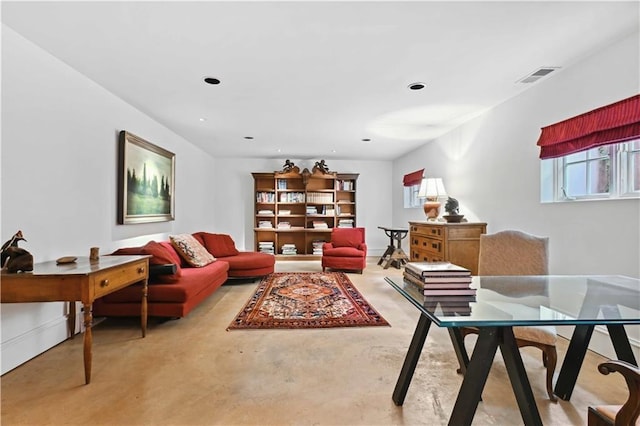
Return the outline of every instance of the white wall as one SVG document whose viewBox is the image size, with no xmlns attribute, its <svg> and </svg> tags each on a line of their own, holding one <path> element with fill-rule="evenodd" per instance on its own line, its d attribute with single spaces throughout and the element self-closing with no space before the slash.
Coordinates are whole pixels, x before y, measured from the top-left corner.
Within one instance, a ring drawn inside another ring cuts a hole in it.
<svg viewBox="0 0 640 426">
<path fill-rule="evenodd" d="M 223 158 L 214 160 L 216 182 L 224 182 L 224 185 L 218 185 L 216 190 L 217 198 L 220 202 L 216 204 L 214 231 L 229 233 L 235 240 L 239 248 L 253 250 L 254 244 L 253 224 L 254 220 L 254 183 L 251 172 L 272 172 L 281 170 L 286 159 L 235 159 Z M 382 230 L 377 229 L 378 226 L 392 226 L 392 205 L 390 195 L 392 191 L 391 173 L 392 165 L 390 161 L 335 160 L 326 158 L 325 160 L 331 171 L 342 173 L 359 173 L 357 184 L 357 200 L 356 221 L 357 225 L 366 228 L 366 238 L 369 256 L 381 256 L 389 242 Z M 306 166 L 310 171 L 318 159 L 310 160 L 291 159 L 302 171 Z M 238 194 L 243 194 L 239 200 Z"/>
<path fill-rule="evenodd" d="M 20 245 L 32 253 L 36 262 L 53 260 L 64 255 L 88 256 L 90 246 L 98 246 L 103 254 L 125 245 L 141 245 L 152 239 L 161 239 L 172 233 L 190 232 L 211 226 L 215 221 L 215 180 L 212 157 L 205 153 L 5 26 L 2 26 L 2 196 L 1 241 L 5 241 L 20 228 L 28 241 Z M 117 225 L 117 143 L 119 130 L 127 130 L 176 154 L 176 220 L 172 222 L 134 225 Z M 1 338 L 2 374 L 66 338 L 65 307 L 62 303 L 40 304 L 1 304 Z"/>
<path fill-rule="evenodd" d="M 393 182 L 400 182 L 403 174 L 424 167 L 426 176 L 443 177 L 448 194 L 460 201 L 461 213 L 473 220 L 487 221 L 489 234 L 506 229 L 517 229 L 550 238 L 550 273 L 555 274 L 618 274 L 640 278 L 640 201 L 636 199 L 540 204 L 540 169 L 539 150 L 536 144 L 542 127 L 593 109 L 637 94 L 640 87 L 640 35 L 636 33 L 538 83 L 528 90 L 446 135 L 395 161 L 393 167 Z M 398 183 L 393 186 L 394 221 L 425 220 L 420 209 L 402 210 L 402 186 Z M 636 340 L 640 333 L 634 332 Z"/>
</svg>

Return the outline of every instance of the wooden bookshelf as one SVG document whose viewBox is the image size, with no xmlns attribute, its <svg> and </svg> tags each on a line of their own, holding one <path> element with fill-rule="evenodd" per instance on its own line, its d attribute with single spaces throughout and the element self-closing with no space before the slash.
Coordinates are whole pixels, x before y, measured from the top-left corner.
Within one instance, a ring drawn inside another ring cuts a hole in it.
<svg viewBox="0 0 640 426">
<path fill-rule="evenodd" d="M 305 169 L 301 172 L 297 167 L 287 172 L 252 172 L 254 180 L 254 198 L 255 202 L 254 219 L 255 251 L 267 251 L 270 243 L 274 255 L 284 259 L 303 259 L 320 258 L 322 254 L 318 250 L 323 242 L 329 241 L 332 229 L 336 227 L 356 227 L 356 194 L 358 173 L 348 173 L 326 172 L 314 169 L 312 173 Z M 290 247 L 295 247 L 295 254 L 284 254 L 291 253 Z"/>
</svg>

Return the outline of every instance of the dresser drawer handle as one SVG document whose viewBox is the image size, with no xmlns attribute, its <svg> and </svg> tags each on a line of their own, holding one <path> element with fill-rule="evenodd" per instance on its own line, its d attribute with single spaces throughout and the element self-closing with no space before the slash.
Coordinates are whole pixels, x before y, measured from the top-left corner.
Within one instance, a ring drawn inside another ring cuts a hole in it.
<svg viewBox="0 0 640 426">
<path fill-rule="evenodd" d="M 137 271 L 139 274 L 143 274 L 145 272 L 145 268 L 143 267 L 139 267 Z"/>
<path fill-rule="evenodd" d="M 107 287 L 109 284 L 109 280 L 107 279 L 105 279 L 101 281 L 100 286 L 103 287 Z"/>
</svg>

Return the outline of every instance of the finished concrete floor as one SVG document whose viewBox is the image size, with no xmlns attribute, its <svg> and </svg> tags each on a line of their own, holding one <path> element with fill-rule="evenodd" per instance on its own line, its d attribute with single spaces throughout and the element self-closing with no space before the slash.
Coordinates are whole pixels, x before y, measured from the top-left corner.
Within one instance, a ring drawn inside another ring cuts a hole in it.
<svg viewBox="0 0 640 426">
<path fill-rule="evenodd" d="M 107 319 L 93 328 L 93 383 L 84 386 L 82 337 L 68 340 L 1 377 L 1 425 L 399 425 L 446 425 L 462 379 L 456 372 L 457 362 L 446 330 L 432 326 L 403 407 L 394 406 L 391 395 L 419 315 L 417 310 L 384 281 L 385 276 L 401 276 L 401 271 L 392 268 L 383 270 L 372 257 L 363 274 L 348 274 L 353 283 L 392 326 L 375 327 L 292 330 L 225 330 L 251 295 L 258 282 L 225 285 L 184 318 L 163 322 L 150 320 L 146 339 L 141 339 L 138 322 L 130 319 Z M 533 348 L 525 348 L 522 353 L 543 422 L 548 425 L 586 425 L 587 405 L 602 403 L 622 403 L 627 397 L 625 382 L 617 375 L 601 376 L 595 367 L 605 358 L 590 352 L 585 360 L 571 402 L 550 403 L 546 394 L 540 352 Z M 497 355 L 473 423 L 479 425 L 516 425 L 522 422 L 501 357 Z M 277 261 L 276 271 L 321 271 L 319 261 Z M 561 340 L 558 347 L 560 367 L 566 348 L 566 341 Z M 468 337 L 467 344 L 472 347 L 475 337 Z"/>
</svg>

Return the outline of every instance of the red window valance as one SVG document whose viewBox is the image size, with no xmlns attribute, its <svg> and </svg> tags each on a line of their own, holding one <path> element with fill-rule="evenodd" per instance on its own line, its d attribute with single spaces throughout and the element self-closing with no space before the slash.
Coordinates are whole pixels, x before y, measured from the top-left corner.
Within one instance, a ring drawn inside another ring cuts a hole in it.
<svg viewBox="0 0 640 426">
<path fill-rule="evenodd" d="M 618 143 L 634 139 L 640 138 L 640 95 L 634 96 L 551 125 L 543 128 L 537 144 L 541 148 L 540 155 L 541 159 L 558 157 L 604 145 Z"/>
<path fill-rule="evenodd" d="M 403 180 L 403 185 L 406 186 L 411 186 L 418 185 L 421 183 L 423 176 L 424 169 L 421 169 L 414 172 L 404 175 Z"/>
</svg>

